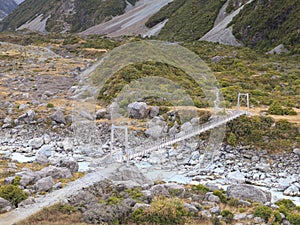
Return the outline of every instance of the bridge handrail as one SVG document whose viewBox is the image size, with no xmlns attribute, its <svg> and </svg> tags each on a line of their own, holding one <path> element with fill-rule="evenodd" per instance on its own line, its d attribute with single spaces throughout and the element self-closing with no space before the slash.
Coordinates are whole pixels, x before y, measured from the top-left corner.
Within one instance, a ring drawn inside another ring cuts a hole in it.
<svg viewBox="0 0 300 225">
<path fill-rule="evenodd" d="M 151 142 L 147 145 L 145 146 L 138 146 L 134 149 L 141 147 L 144 149 L 141 151 L 137 152 L 133 151 L 132 154 L 125 156 L 125 160 L 130 160 L 134 158 L 143 156 L 147 154 L 152 151 L 156 150 L 161 149 L 166 146 L 177 143 L 178 142 L 194 136 L 209 130 L 217 127 L 228 122 L 248 113 L 246 111 L 238 110 L 234 110 L 231 115 L 220 116 L 220 117 L 215 118 L 208 122 L 204 124 L 202 124 L 192 129 L 186 131 L 182 131 L 172 137 L 166 138 L 168 137 L 164 137 L 162 141 L 157 141 Z"/>
</svg>

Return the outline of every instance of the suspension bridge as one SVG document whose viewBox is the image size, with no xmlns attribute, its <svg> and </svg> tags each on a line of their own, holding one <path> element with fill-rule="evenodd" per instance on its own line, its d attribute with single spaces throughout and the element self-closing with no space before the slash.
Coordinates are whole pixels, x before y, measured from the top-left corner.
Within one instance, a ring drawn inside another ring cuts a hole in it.
<svg viewBox="0 0 300 225">
<path fill-rule="evenodd" d="M 193 137 L 201 134 L 208 131 L 219 127 L 231 121 L 236 119 L 241 116 L 245 115 L 249 115 L 249 94 L 243 94 L 239 93 L 238 97 L 238 101 L 236 110 L 232 110 L 228 112 L 224 115 L 220 115 L 216 116 L 208 122 L 204 124 L 197 126 L 192 129 L 182 132 L 170 137 L 166 137 L 159 140 L 151 143 L 145 146 L 145 145 L 138 146 L 133 149 L 129 149 L 128 142 L 128 131 L 126 126 L 118 126 L 112 125 L 111 134 L 111 158 L 113 153 L 114 131 L 116 129 L 124 129 L 125 133 L 125 154 L 119 155 L 117 161 L 126 161 L 133 160 L 137 158 L 142 157 L 150 153 L 164 148 L 175 144 L 182 141 Z M 240 105 L 242 96 L 246 98 L 247 110 L 240 110 Z"/>
</svg>

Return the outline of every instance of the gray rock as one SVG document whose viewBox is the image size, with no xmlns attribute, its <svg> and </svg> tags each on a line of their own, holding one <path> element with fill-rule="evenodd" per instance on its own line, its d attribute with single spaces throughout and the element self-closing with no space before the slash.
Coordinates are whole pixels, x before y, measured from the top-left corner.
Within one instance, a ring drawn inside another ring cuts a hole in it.
<svg viewBox="0 0 300 225">
<path fill-rule="evenodd" d="M 12 122 L 12 118 L 8 116 L 4 119 L 3 123 L 6 124 L 11 124 Z"/>
<path fill-rule="evenodd" d="M 109 114 L 107 110 L 108 109 L 101 109 L 97 111 L 96 114 L 96 119 L 100 119 L 109 118 Z"/>
<path fill-rule="evenodd" d="M 59 161 L 55 166 L 60 167 L 64 167 L 70 169 L 71 172 L 74 173 L 78 171 L 79 167 L 78 162 L 73 158 L 64 158 L 60 160 Z"/>
<path fill-rule="evenodd" d="M 43 155 L 47 157 L 48 158 L 50 157 L 55 150 L 55 148 L 53 144 L 47 144 L 49 145 L 44 145 L 38 150 L 37 155 L 37 156 L 39 155 Z"/>
<path fill-rule="evenodd" d="M 174 183 L 168 183 L 164 184 L 164 186 L 168 191 L 171 196 L 183 197 L 185 193 L 185 188 L 181 185 Z"/>
<path fill-rule="evenodd" d="M 57 111 L 53 113 L 50 117 L 52 120 L 58 123 L 61 123 L 66 124 L 65 118 L 63 112 L 59 110 L 57 110 Z"/>
<path fill-rule="evenodd" d="M 237 171 L 233 172 L 228 173 L 228 175 L 226 177 L 230 182 L 235 183 L 244 183 L 246 179 L 245 180 L 245 176 L 244 173 Z"/>
<path fill-rule="evenodd" d="M 5 199 L 0 197 L 0 213 L 3 213 L 8 212 L 14 209 L 15 208 L 10 202 Z"/>
<path fill-rule="evenodd" d="M 62 167 L 56 167 L 51 165 L 51 166 L 43 168 L 43 169 L 37 172 L 36 173 L 42 177 L 46 177 L 50 176 L 54 179 L 63 178 L 71 178 L 72 176 L 70 169 Z"/>
<path fill-rule="evenodd" d="M 197 213 L 199 210 L 193 205 L 188 203 L 184 203 L 184 207 L 188 209 L 189 213 Z"/>
<path fill-rule="evenodd" d="M 235 214 L 233 219 L 236 220 L 245 220 L 247 218 L 247 214 L 246 213 L 243 213 L 239 214 Z"/>
<path fill-rule="evenodd" d="M 192 122 L 185 122 L 185 123 L 181 125 L 180 130 L 181 128 L 181 131 L 187 132 L 193 129 L 193 127 L 191 123 Z"/>
<path fill-rule="evenodd" d="M 210 202 L 220 203 L 218 202 L 220 202 L 220 198 L 212 193 L 213 192 L 209 192 L 205 194 L 205 199 Z"/>
<path fill-rule="evenodd" d="M 257 224 L 263 224 L 264 222 L 264 220 L 260 217 L 254 217 L 253 219 L 256 225 Z"/>
<path fill-rule="evenodd" d="M 32 149 L 37 149 L 41 147 L 44 143 L 44 139 L 41 137 L 39 138 L 34 138 L 30 140 L 29 139 L 28 146 L 34 148 Z"/>
<path fill-rule="evenodd" d="M 37 181 L 34 186 L 34 189 L 39 192 L 43 192 L 48 191 L 54 186 L 54 182 L 52 177 L 50 176 L 46 177 L 45 177 Z"/>
<path fill-rule="evenodd" d="M 48 164 L 49 162 L 49 161 L 46 155 L 42 154 L 37 154 L 35 159 L 35 163 L 36 162 L 39 164 L 43 165 L 44 164 Z"/>
<path fill-rule="evenodd" d="M 271 54 L 279 54 L 288 52 L 288 51 L 283 44 L 281 44 L 277 46 L 273 49 L 266 53 Z"/>
<path fill-rule="evenodd" d="M 169 193 L 165 186 L 162 184 L 157 184 L 159 185 L 154 185 L 154 186 L 150 188 L 151 193 L 155 196 L 169 196 Z"/>
<path fill-rule="evenodd" d="M 153 126 L 147 129 L 145 132 L 146 135 L 151 137 L 155 139 L 156 139 L 162 136 L 163 132 L 163 127 L 159 126 L 161 125 L 156 125 L 154 126 Z"/>
<path fill-rule="evenodd" d="M 201 215 L 205 218 L 212 218 L 212 214 L 207 210 L 203 210 L 202 212 L 201 210 Z"/>
<path fill-rule="evenodd" d="M 18 207 L 22 207 L 33 204 L 36 202 L 34 197 L 31 197 L 27 198 L 27 199 L 23 201 L 18 204 Z"/>
<path fill-rule="evenodd" d="M 149 113 L 149 109 L 146 103 L 142 102 L 134 102 L 130 104 L 129 103 L 127 110 L 129 114 L 132 118 L 139 119 L 143 119 L 147 117 Z"/>
<path fill-rule="evenodd" d="M 150 207 L 150 205 L 149 204 L 141 203 L 136 203 L 133 208 L 132 211 L 136 211 L 135 210 L 140 208 L 145 209 Z"/>
<path fill-rule="evenodd" d="M 213 207 L 209 209 L 209 212 L 212 214 L 219 215 L 221 212 L 221 210 L 219 206 L 215 206 L 217 207 Z"/>
<path fill-rule="evenodd" d="M 293 196 L 300 196 L 300 192 L 298 187 L 296 185 L 292 184 L 291 186 L 286 189 L 283 193 L 284 195 Z"/>
<path fill-rule="evenodd" d="M 265 191 L 250 185 L 243 184 L 239 185 L 232 185 L 227 188 L 227 197 L 230 198 L 235 198 L 247 201 L 250 200 L 251 200 L 254 202 L 262 202 L 260 203 L 270 202 L 271 200 L 271 193 L 267 191 Z"/>
<path fill-rule="evenodd" d="M 73 149 L 73 143 L 72 139 L 68 138 L 65 138 L 62 143 L 63 148 L 65 151 L 69 151 Z"/>
<path fill-rule="evenodd" d="M 299 148 L 295 148 L 294 150 L 293 148 L 293 153 L 295 154 L 300 155 L 300 149 Z"/>
<path fill-rule="evenodd" d="M 156 117 L 159 113 L 159 107 L 157 106 L 152 106 L 150 109 L 149 117 L 150 116 L 152 118 Z"/>
<path fill-rule="evenodd" d="M 28 110 L 26 113 L 26 114 L 28 121 L 29 122 L 30 122 L 34 121 L 36 114 L 34 110 Z"/>
<path fill-rule="evenodd" d="M 114 181 L 125 181 L 130 180 L 142 185 L 143 184 L 148 184 L 153 183 L 145 177 L 143 173 L 141 173 L 137 167 L 131 165 L 127 167 L 126 165 L 120 165 L 112 174 L 109 178 Z"/>
<path fill-rule="evenodd" d="M 15 176 L 10 176 L 12 177 L 6 177 L 4 180 L 4 185 L 7 185 L 12 184 L 15 178 Z"/>
<path fill-rule="evenodd" d="M 21 186 L 26 187 L 28 185 L 32 184 L 41 177 L 36 173 L 32 171 L 28 170 L 30 171 L 25 171 L 20 173 L 22 174 L 16 173 L 16 176 L 21 176 L 20 183 Z"/>
</svg>

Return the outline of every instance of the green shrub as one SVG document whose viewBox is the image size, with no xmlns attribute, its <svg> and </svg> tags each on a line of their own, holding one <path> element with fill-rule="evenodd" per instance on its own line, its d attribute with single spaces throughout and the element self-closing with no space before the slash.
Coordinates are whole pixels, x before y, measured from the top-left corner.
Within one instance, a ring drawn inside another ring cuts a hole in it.
<svg viewBox="0 0 300 225">
<path fill-rule="evenodd" d="M 1 197 L 7 200 L 16 207 L 17 207 L 20 202 L 28 198 L 28 194 L 23 191 L 23 190 L 18 187 L 14 185 L 4 185 L 0 187 L 0 197 Z"/>
<path fill-rule="evenodd" d="M 261 218 L 266 222 L 268 222 L 269 219 L 272 215 L 272 209 L 270 207 L 264 206 L 259 206 L 255 209 L 254 214 L 255 217 L 259 217 Z"/>
<path fill-rule="evenodd" d="M 232 207 L 238 207 L 239 203 L 239 199 L 233 198 L 228 201 L 228 205 Z"/>
<path fill-rule="evenodd" d="M 274 214 L 274 222 L 276 222 L 281 223 L 282 221 L 282 217 L 279 211 L 275 211 Z"/>
<path fill-rule="evenodd" d="M 234 215 L 231 211 L 227 210 L 223 210 L 221 213 L 221 215 L 226 223 L 232 223 Z"/>
<path fill-rule="evenodd" d="M 274 101 L 270 106 L 268 110 L 268 113 L 272 115 L 284 115 L 284 110 L 281 105 L 278 101 Z"/>
<path fill-rule="evenodd" d="M 228 139 L 227 140 L 228 144 L 232 146 L 236 146 L 237 142 L 237 139 L 234 133 L 231 132 L 229 135 Z"/>
<path fill-rule="evenodd" d="M 21 177 L 20 176 L 16 176 L 14 179 L 12 184 L 16 186 L 18 186 L 20 183 Z"/>
<path fill-rule="evenodd" d="M 54 104 L 50 103 L 48 103 L 46 107 L 49 108 L 54 108 Z"/>
<path fill-rule="evenodd" d="M 219 197 L 222 203 L 227 203 L 227 197 L 222 193 L 223 192 L 219 190 L 215 190 L 214 189 L 213 194 Z"/>
<path fill-rule="evenodd" d="M 198 194 L 207 194 L 205 193 L 209 192 L 209 188 L 201 184 L 197 184 L 199 185 L 196 185 L 191 189 Z"/>
<path fill-rule="evenodd" d="M 155 197 L 151 204 L 150 208 L 143 209 L 139 208 L 132 213 L 130 218 L 134 222 L 138 224 L 142 223 L 153 224 L 164 224 L 168 225 L 177 224 L 185 224 L 188 214 L 188 210 L 184 206 L 183 201 L 177 198 L 168 198 L 161 196 Z"/>
<path fill-rule="evenodd" d="M 292 200 L 288 199 L 282 199 L 278 201 L 275 203 L 275 204 L 279 206 L 284 206 L 286 209 L 291 210 L 295 208 L 296 206 Z"/>
<path fill-rule="evenodd" d="M 299 225 L 300 223 L 300 214 L 298 213 L 292 213 L 287 216 L 287 220 L 293 225 Z"/>
</svg>

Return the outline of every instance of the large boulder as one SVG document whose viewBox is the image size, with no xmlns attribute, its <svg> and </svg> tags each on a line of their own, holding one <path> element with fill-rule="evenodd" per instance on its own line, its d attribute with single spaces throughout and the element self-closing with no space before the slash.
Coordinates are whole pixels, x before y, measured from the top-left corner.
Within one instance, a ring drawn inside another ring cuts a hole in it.
<svg viewBox="0 0 300 225">
<path fill-rule="evenodd" d="M 34 189 L 39 192 L 44 192 L 49 190 L 54 186 L 54 182 L 52 177 L 50 176 L 43 178 L 37 181 L 35 185 L 34 184 Z"/>
<path fill-rule="evenodd" d="M 142 102 L 135 102 L 128 105 L 128 109 L 127 110 L 129 114 L 132 118 L 139 119 L 143 119 L 147 117 L 149 113 L 149 108 L 146 103 Z"/>
<path fill-rule="evenodd" d="M 14 207 L 10 202 L 5 199 L 0 197 L 0 213 L 3 213 L 8 212 L 14 209 Z"/>
<path fill-rule="evenodd" d="M 60 159 L 58 163 L 55 165 L 58 167 L 63 167 L 67 168 L 73 173 L 77 172 L 79 168 L 79 165 L 77 161 L 73 158 L 62 158 L 64 159 Z"/>
<path fill-rule="evenodd" d="M 46 144 L 48 145 L 44 145 L 38 150 L 37 155 L 43 155 L 48 158 L 50 157 L 55 150 L 55 148 L 53 144 Z"/>
<path fill-rule="evenodd" d="M 71 178 L 72 176 L 70 169 L 63 167 L 56 167 L 51 165 L 51 166 L 43 168 L 43 169 L 37 172 L 36 173 L 42 177 L 46 177 L 50 176 L 54 179 L 65 178 Z"/>
<path fill-rule="evenodd" d="M 52 120 L 58 123 L 61 123 L 66 124 L 66 122 L 63 112 L 59 110 L 57 110 L 57 111 L 53 113 L 50 117 Z"/>
<path fill-rule="evenodd" d="M 127 181 L 129 180 L 137 183 L 141 185 L 146 184 L 148 184 L 153 183 L 145 177 L 139 170 L 136 166 L 131 166 L 121 165 L 115 170 L 109 178 L 114 181 Z"/>
<path fill-rule="evenodd" d="M 230 198 L 235 198 L 240 199 L 246 201 L 250 200 L 254 202 L 266 203 L 271 201 L 271 193 L 267 191 L 264 191 L 251 185 L 241 184 L 239 185 L 232 185 L 227 188 L 227 197 Z"/>
<path fill-rule="evenodd" d="M 44 139 L 41 137 L 39 138 L 34 138 L 30 140 L 29 140 L 28 144 L 30 148 L 31 146 L 33 149 L 37 149 L 41 147 L 44 143 Z"/>
<path fill-rule="evenodd" d="M 237 171 L 232 172 L 228 173 L 229 174 L 225 177 L 232 183 L 245 183 L 246 178 L 245 177 L 244 173 Z"/>
</svg>

